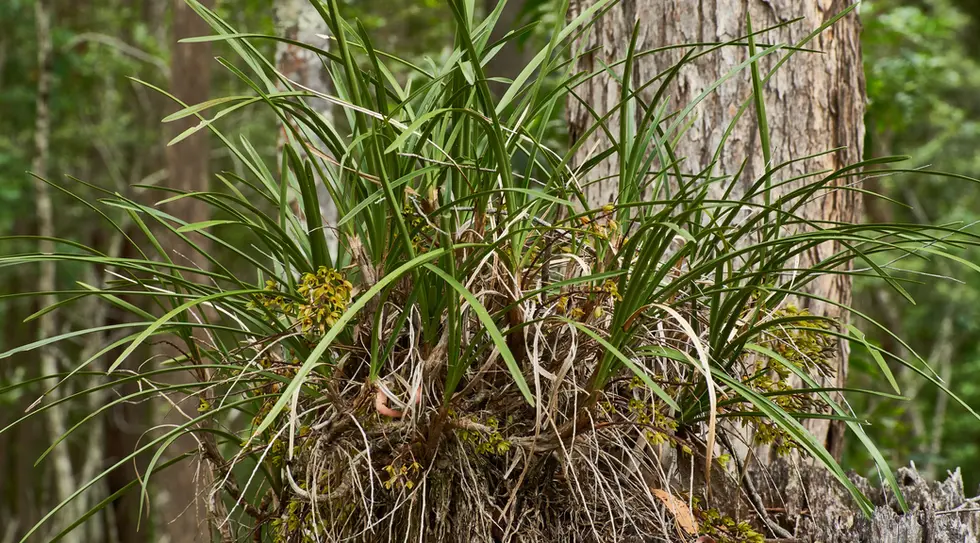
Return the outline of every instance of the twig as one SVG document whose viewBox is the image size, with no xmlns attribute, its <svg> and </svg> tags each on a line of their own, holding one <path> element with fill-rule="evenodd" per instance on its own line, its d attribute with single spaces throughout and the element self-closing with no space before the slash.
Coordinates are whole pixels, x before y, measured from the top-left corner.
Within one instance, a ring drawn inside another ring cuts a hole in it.
<svg viewBox="0 0 980 543">
<path fill-rule="evenodd" d="M 934 514 L 938 516 L 943 515 L 959 513 L 980 512 L 980 507 L 973 507 L 975 508 L 957 509 L 939 511 Z"/>
</svg>

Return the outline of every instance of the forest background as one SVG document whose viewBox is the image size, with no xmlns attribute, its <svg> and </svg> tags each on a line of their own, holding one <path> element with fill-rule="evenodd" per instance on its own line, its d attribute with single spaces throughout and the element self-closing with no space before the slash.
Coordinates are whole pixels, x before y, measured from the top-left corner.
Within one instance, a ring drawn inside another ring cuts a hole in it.
<svg viewBox="0 0 980 543">
<path fill-rule="evenodd" d="M 220 97 L 241 90 L 242 82 L 211 59 L 228 55 L 222 44 L 204 45 L 176 44 L 177 36 L 204 35 L 208 29 L 179 11 L 181 2 L 125 0 L 49 0 L 51 51 L 49 98 L 51 126 L 46 174 L 51 180 L 69 175 L 130 196 L 138 185 L 167 184 L 179 168 L 195 166 L 175 159 L 165 144 L 175 134 L 159 121 L 174 109 L 165 98 L 129 78 L 137 78 L 180 95 L 190 92 Z M 874 0 L 861 5 L 863 51 L 868 97 L 866 155 L 909 155 L 908 168 L 926 167 L 980 178 L 980 48 L 980 4 L 969 0 Z M 105 229 L 79 201 L 58 193 L 44 194 L 53 211 L 48 219 L 38 212 L 38 183 L 24 172 L 35 171 L 36 97 L 44 68 L 39 66 L 35 0 L 0 1 L 0 235 L 32 235 L 46 231 L 94 246 L 104 246 Z M 881 284 L 855 284 L 855 307 L 882 322 L 925 358 L 967 403 L 980 406 L 980 277 L 964 274 L 961 280 L 940 280 L 906 285 L 917 305 L 910 305 Z M 868 431 L 894 467 L 913 462 L 923 472 L 935 477 L 961 466 L 968 493 L 980 485 L 980 429 L 973 418 L 910 374 L 894 369 L 910 402 L 865 403 L 854 408 L 875 423 Z M 57 481 L 55 464 L 33 462 L 60 432 L 33 424 L 16 428 L 0 437 L 0 531 L 2 543 L 49 508 Z M 909 174 L 870 179 L 871 188 L 903 205 L 884 204 L 878 199 L 866 201 L 866 221 L 972 225 L 980 221 L 980 186 Z M 380 42 L 375 45 L 420 62 L 446 54 L 453 28 L 445 4 L 437 0 L 346 0 L 346 13 L 361 20 Z M 96 431 L 86 434 L 83 472 L 132 449 L 155 414 L 150 404 L 136 404 L 114 411 Z M 290 0 L 217 0 L 212 4 L 218 14 L 240 28 L 259 33 L 277 32 L 275 14 L 289 9 Z M 39 319 L 23 322 L 43 305 L 40 299 L 15 297 L 0 300 L 0 353 L 37 337 Z M 263 156 L 275 157 L 277 137 L 273 112 L 260 110 L 253 115 L 228 117 L 228 132 L 245 134 Z M 493 76 L 512 77 L 548 37 L 531 32 L 497 56 L 487 71 Z M 30 379 L 42 371 L 38 353 L 32 352 L 0 362 L 0 387 Z M 501 28 L 523 25 L 551 13 L 548 0 L 511 1 Z M 33 401 L 41 389 L 28 387 L 0 396 L 0 426 L 5 426 Z M 0 269 L 2 294 L 34 290 L 38 275 L 20 267 Z M 852 354 L 849 386 L 865 387 L 877 372 L 872 358 L 857 348 Z M 241 168 L 217 147 L 197 163 L 205 172 Z M 59 288 L 94 280 L 80 267 L 59 266 L 55 279 Z M 844 455 L 844 467 L 870 475 L 874 463 L 856 446 Z M 136 503 L 114 509 L 117 536 L 126 542 L 127 524 L 136 522 Z M 88 322 L 94 314 L 79 312 L 60 316 L 59 331 Z M 35 249 L 36 239 L 5 240 L 2 251 L 11 254 Z M 71 360 L 92 347 L 81 342 L 74 353 L 63 349 L 57 363 L 67 370 Z M 942 262 L 922 262 L 921 273 L 948 276 Z M 567 138 L 563 122 L 554 122 L 551 138 L 559 142 Z M 891 350 L 902 349 L 881 336 L 872 338 Z M 273 58 L 276 45 L 267 42 L 263 51 Z M 976 247 L 962 257 L 980 261 Z"/>
</svg>

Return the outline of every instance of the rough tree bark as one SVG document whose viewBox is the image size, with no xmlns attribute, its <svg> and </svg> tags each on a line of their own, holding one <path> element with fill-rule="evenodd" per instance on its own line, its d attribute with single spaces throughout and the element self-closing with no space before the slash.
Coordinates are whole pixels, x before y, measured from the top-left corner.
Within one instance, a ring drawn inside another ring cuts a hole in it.
<svg viewBox="0 0 980 543">
<path fill-rule="evenodd" d="M 807 45 L 823 53 L 798 53 L 775 74 L 764 91 L 774 165 L 839 147 L 838 151 L 782 169 L 773 183 L 809 172 L 835 169 L 862 159 L 865 99 L 859 35 L 860 25 L 856 12 L 852 12 Z M 757 31 L 801 16 L 805 19 L 757 37 L 759 43 L 795 44 L 849 5 L 852 0 L 718 0 L 623 0 L 609 9 L 586 39 L 583 51 L 598 47 L 578 63 L 581 70 L 599 70 L 605 64 L 625 58 L 634 24 L 639 21 L 638 51 L 678 44 L 732 41 L 747 34 L 747 14 Z M 693 124 L 675 148 L 685 173 L 698 173 L 707 166 L 736 111 L 753 91 L 748 70 L 722 85 L 694 111 Z M 666 95 L 671 99 L 668 111 L 679 111 L 713 83 L 748 58 L 747 46 L 727 46 L 683 67 Z M 751 110 L 738 121 L 714 169 L 715 175 L 733 175 L 747 161 L 733 196 L 738 197 L 766 171 L 754 115 Z M 801 214 L 812 220 L 853 221 L 860 215 L 860 201 L 854 191 L 832 191 L 806 205 Z M 599 77 L 579 89 L 579 95 L 602 115 L 614 108 L 620 97 L 619 85 L 612 77 Z M 636 87 L 677 63 L 687 50 L 677 50 L 644 56 L 635 65 L 632 84 Z M 846 276 L 828 275 L 808 285 L 808 292 L 847 305 L 851 299 L 851 282 Z M 841 454 L 843 426 L 824 420 L 809 420 L 805 424 L 838 458 Z M 570 133 L 573 139 L 595 121 L 579 102 L 569 104 Z M 588 201 L 597 207 L 615 198 L 616 188 L 614 179 L 587 188 Z M 841 317 L 838 307 L 807 298 L 798 303 L 814 314 Z M 836 375 L 824 380 L 827 386 L 842 386 L 846 376 L 847 345 L 841 343 Z M 839 250 L 839 243 L 827 243 L 806 256 L 815 263 Z M 597 178 L 618 172 L 617 157 L 613 157 L 592 174 Z M 571 0 L 572 18 L 591 4 L 594 0 Z M 765 75 L 779 56 L 767 56 L 759 65 Z M 805 180 L 785 184 L 778 193 L 797 189 Z M 593 146 L 589 141 L 582 148 L 580 159 L 584 161 Z M 648 100 L 656 90 L 655 86 L 644 95 Z M 714 197 L 725 189 L 718 183 Z"/>
<path fill-rule="evenodd" d="M 326 40 L 317 36 L 330 34 L 328 26 L 322 19 L 312 3 L 307 0 L 275 0 L 275 17 L 277 34 L 283 37 L 322 48 L 326 47 Z M 277 69 L 290 80 L 320 92 L 327 92 L 330 88 L 329 77 L 318 55 L 307 49 L 280 42 L 277 46 L 275 58 Z"/>
<path fill-rule="evenodd" d="M 779 508 L 784 526 L 792 526 L 792 540 L 846 543 L 961 543 L 976 541 L 980 527 L 975 499 L 966 499 L 958 471 L 943 483 L 929 483 L 912 468 L 899 470 L 898 479 L 912 512 L 903 516 L 893 496 L 856 477 L 851 478 L 878 506 L 871 519 L 864 518 L 842 487 L 820 467 L 762 462 L 752 471 L 765 470 L 759 490 L 763 503 Z M 835 149 L 839 151 L 783 168 L 774 183 L 810 172 L 831 170 L 862 160 L 865 99 L 857 14 L 852 12 L 807 45 L 823 54 L 798 53 L 776 73 L 764 91 L 774 164 Z M 758 37 L 760 43 L 794 44 L 849 5 L 853 0 L 716 0 L 622 0 L 608 11 L 585 40 L 583 50 L 595 50 L 578 63 L 581 70 L 593 71 L 625 57 L 634 24 L 639 21 L 638 51 L 675 44 L 731 41 L 747 34 L 747 14 L 757 30 L 800 17 L 805 19 Z M 753 93 L 748 71 L 727 81 L 697 108 L 691 127 L 675 148 L 685 173 L 697 173 L 707 167 L 737 110 Z M 715 175 L 731 175 L 746 163 L 734 196 L 743 195 L 748 184 L 766 172 L 754 114 L 741 117 L 714 167 Z M 747 57 L 747 47 L 727 47 L 683 67 L 667 94 L 673 101 L 669 110 L 676 112 Z M 812 220 L 855 221 L 861 216 L 861 201 L 857 192 L 836 190 L 804 206 L 803 215 Z M 578 94 L 601 115 L 615 108 L 621 89 L 612 77 L 592 79 Z M 674 65 L 687 51 L 679 49 L 673 52 L 644 56 L 634 67 L 634 88 Z M 808 286 L 809 293 L 846 305 L 851 302 L 851 283 L 845 276 L 827 276 Z M 816 419 L 805 424 L 838 459 L 842 451 L 843 426 Z M 574 139 L 595 121 L 581 103 L 569 103 L 570 133 Z M 615 177 L 587 188 L 590 203 L 597 207 L 613 200 L 617 192 Z M 840 345 L 836 375 L 824 381 L 827 386 L 843 386 L 846 377 L 847 343 Z M 846 318 L 835 305 L 805 299 L 798 302 L 815 314 Z M 803 267 L 839 250 L 838 243 L 828 243 L 808 255 Z M 615 155 L 592 174 L 599 179 L 619 172 Z M 572 18 L 590 5 L 594 0 L 572 0 Z M 595 142 L 586 141 L 578 161 L 586 160 Z M 763 70 L 771 69 L 778 56 L 760 61 Z M 786 184 L 780 192 L 797 189 L 805 180 Z"/>
</svg>

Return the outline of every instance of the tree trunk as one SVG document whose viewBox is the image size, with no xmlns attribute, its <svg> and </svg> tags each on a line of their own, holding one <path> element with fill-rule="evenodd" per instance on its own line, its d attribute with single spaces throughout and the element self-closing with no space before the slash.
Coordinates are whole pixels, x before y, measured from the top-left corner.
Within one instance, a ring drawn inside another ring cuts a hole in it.
<svg viewBox="0 0 980 543">
<path fill-rule="evenodd" d="M 516 41 L 512 39 L 488 62 L 484 69 L 488 78 L 498 77 L 512 80 L 519 75 L 521 71 L 529 60 L 530 45 L 523 46 Z M 505 6 L 497 23 L 492 31 L 490 42 L 492 43 L 505 37 L 507 33 L 517 28 L 518 20 L 524 2 L 514 1 L 509 1 Z M 493 91 L 501 95 L 507 90 L 508 86 L 491 80 L 490 84 Z M 498 4 L 498 0 L 487 0 L 484 8 L 486 13 L 492 12 Z"/>
<path fill-rule="evenodd" d="M 171 468 L 161 480 L 166 499 L 161 510 L 162 528 L 172 542 L 210 541 L 205 500 L 210 492 L 208 470 L 196 462 L 182 462 Z M 210 95 L 210 67 L 212 60 L 210 43 L 180 44 L 180 39 L 210 34 L 210 27 L 182 0 L 172 0 L 173 17 L 171 59 L 171 94 L 188 105 L 206 101 Z M 201 130 L 178 144 L 167 148 L 167 159 L 170 176 L 169 186 L 178 190 L 195 192 L 208 190 L 210 151 L 208 130 Z M 189 223 L 208 220 L 210 210 L 206 204 L 193 198 L 184 198 L 168 205 L 167 212 Z M 206 269 L 207 261 L 173 236 L 163 233 L 161 240 L 171 259 L 178 265 L 196 265 Z M 176 408 L 164 402 L 167 412 L 164 423 L 184 424 L 189 416 L 196 415 L 197 401 L 182 392 L 169 395 Z M 177 454 L 199 447 L 191 436 L 183 436 L 172 447 L 171 454 Z M 170 124 L 171 134 L 175 136 L 197 123 L 197 119 L 192 116 Z M 168 381 L 185 382 L 193 378 L 191 373 L 168 373 Z M 195 236 L 194 241 L 204 252 L 210 249 L 204 236 Z M 167 358 L 178 354 L 165 344 L 163 348 Z M 201 4 L 209 8 L 213 7 L 214 0 L 201 0 Z"/>
<path fill-rule="evenodd" d="M 35 6 L 38 72 L 34 142 L 33 174 L 47 179 L 50 143 L 50 98 L 52 82 L 52 39 L 49 13 L 45 1 L 38 0 Z M 43 254 L 54 254 L 56 247 L 52 240 L 55 235 L 53 207 L 47 183 L 35 179 L 37 232 L 39 237 L 39 252 Z M 52 504 L 61 503 L 75 491 L 75 475 L 69 450 L 65 445 L 54 449 L 52 453 L 54 472 L 52 477 L 54 490 Z M 67 413 L 63 405 L 47 410 L 49 438 L 52 443 L 67 431 Z M 53 293 L 56 289 L 56 263 L 52 260 L 41 263 L 37 281 L 37 290 L 42 293 Z M 57 348 L 51 346 L 40 350 L 42 374 L 50 376 L 60 373 Z M 50 312 L 39 318 L 38 334 L 40 339 L 50 338 L 57 334 L 56 313 Z M 58 301 L 54 294 L 42 294 L 39 299 L 41 307 L 49 307 Z M 62 392 L 55 388 L 48 395 L 47 401 L 52 402 L 59 400 Z M 68 509 L 67 518 L 76 518 L 77 504 L 73 503 Z M 65 540 L 70 543 L 80 541 L 77 532 L 66 536 Z"/>
<path fill-rule="evenodd" d="M 330 34 L 329 27 L 319 14 L 312 3 L 307 0 L 275 0 L 275 15 L 277 35 L 321 48 L 326 50 L 329 42 L 321 36 Z M 279 41 L 277 45 L 275 58 L 277 70 L 293 83 L 311 90 L 324 94 L 331 94 L 330 77 L 320 56 L 307 49 Z M 317 185 L 321 214 L 326 225 L 335 225 L 339 218 L 335 203 L 326 189 L 325 181 L 321 180 Z M 332 119 L 331 107 L 325 100 L 315 99 L 307 103 L 314 109 L 329 123 Z M 325 231 L 331 254 L 336 254 L 337 246 L 337 236 L 330 228 Z M 314 136 L 308 135 L 311 144 L 323 152 L 326 147 Z M 287 140 L 287 130 L 283 126 L 279 144 L 280 153 Z"/>
<path fill-rule="evenodd" d="M 804 173 L 836 169 L 862 159 L 865 99 L 859 37 L 860 25 L 856 12 L 852 12 L 806 45 L 823 53 L 798 52 L 773 76 L 764 91 L 774 165 L 837 148 L 841 150 L 780 169 L 772 185 Z M 748 14 L 756 31 L 802 16 L 802 20 L 756 37 L 758 44 L 795 44 L 846 7 L 852 0 L 762 0 L 706 2 L 702 0 L 624 0 L 612 6 L 586 38 L 582 51 L 596 49 L 579 61 L 579 69 L 590 72 L 625 58 L 635 22 L 639 22 L 637 52 L 668 45 L 731 41 L 746 35 Z M 697 174 L 707 167 L 738 108 L 753 95 L 749 70 L 744 70 L 721 85 L 691 113 L 692 124 L 674 148 L 685 174 Z M 747 46 L 726 46 L 684 66 L 665 95 L 671 100 L 667 111 L 679 111 L 749 56 Z M 754 110 L 750 110 L 736 124 L 714 167 L 713 175 L 734 175 L 746 163 L 732 196 L 739 198 L 750 184 L 766 172 Z M 853 221 L 860 217 L 860 201 L 854 191 L 824 191 L 801 211 L 808 220 Z M 576 92 L 601 115 L 616 107 L 621 90 L 615 78 L 604 76 L 591 80 Z M 632 85 L 636 88 L 677 63 L 686 52 L 684 48 L 644 56 L 635 62 Z M 808 293 L 849 305 L 852 287 L 847 276 L 825 275 L 807 286 Z M 842 425 L 824 420 L 808 420 L 805 425 L 838 458 L 842 451 Z M 574 139 L 595 121 L 586 108 L 575 101 L 569 104 L 570 133 Z M 589 202 L 597 207 L 613 200 L 617 192 L 615 179 L 586 188 Z M 836 306 L 809 298 L 797 302 L 813 314 L 847 318 Z M 847 344 L 840 343 L 836 375 L 823 379 L 826 386 L 843 386 L 846 375 Z M 839 243 L 827 243 L 806 256 L 812 264 L 839 250 Z M 615 155 L 590 174 L 595 180 L 619 172 Z M 780 51 L 759 61 L 763 76 L 786 51 Z M 571 0 L 571 18 L 590 5 L 593 0 Z M 774 197 L 797 188 L 812 177 L 774 189 Z M 580 150 L 579 163 L 587 159 L 594 145 L 588 141 Z M 640 96 L 648 102 L 658 88 L 654 85 Z M 709 197 L 719 197 L 725 187 L 718 182 Z M 611 120 L 610 132 L 617 133 L 618 117 Z"/>
<path fill-rule="evenodd" d="M 173 0 L 173 38 L 171 66 L 171 93 L 187 104 L 196 104 L 207 100 L 210 95 L 210 67 L 212 60 L 211 46 L 208 42 L 197 44 L 181 44 L 177 42 L 184 38 L 210 34 L 210 27 L 182 0 Z M 170 187 L 187 191 L 206 191 L 209 184 L 209 161 L 210 157 L 209 134 L 207 130 L 201 130 L 179 143 L 168 148 L 168 164 L 171 175 Z M 209 213 L 208 205 L 193 199 L 186 198 L 181 200 L 180 218 L 190 222 L 206 220 Z M 192 116 L 169 124 L 174 136 L 199 122 Z M 213 0 L 201 0 L 202 5 L 209 8 L 213 6 Z"/>
</svg>

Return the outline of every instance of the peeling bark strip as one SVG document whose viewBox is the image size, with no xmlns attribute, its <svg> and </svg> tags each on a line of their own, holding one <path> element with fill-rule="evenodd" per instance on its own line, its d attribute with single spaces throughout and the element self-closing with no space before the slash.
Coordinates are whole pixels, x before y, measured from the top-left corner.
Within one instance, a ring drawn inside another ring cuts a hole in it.
<svg viewBox="0 0 980 543">
<path fill-rule="evenodd" d="M 772 78 L 765 90 L 773 165 L 837 148 L 842 150 L 780 169 L 772 184 L 806 173 L 832 170 L 861 160 L 864 129 L 865 92 L 860 46 L 860 22 L 853 11 L 807 45 L 823 53 L 797 52 Z M 623 0 L 611 7 L 581 44 L 582 51 L 595 50 L 579 60 L 578 70 L 589 72 L 601 70 L 602 66 L 625 58 L 634 24 L 639 20 L 638 52 L 668 45 L 730 41 L 747 34 L 746 14 L 750 15 L 755 31 L 802 17 L 800 21 L 756 37 L 756 43 L 793 45 L 848 6 L 853 0 Z M 684 173 L 695 174 L 707 167 L 738 108 L 752 96 L 751 76 L 747 69 L 721 85 L 691 113 L 692 124 L 674 149 Z M 666 111 L 678 111 L 749 56 L 747 46 L 727 46 L 684 66 L 665 95 L 671 100 Z M 748 109 L 736 125 L 713 171 L 714 176 L 735 174 L 746 160 L 745 169 L 732 194 L 738 198 L 765 170 L 754 109 Z M 833 191 L 806 204 L 801 215 L 816 221 L 855 221 L 860 215 L 860 200 L 853 191 Z M 615 108 L 621 90 L 615 79 L 603 75 L 576 89 L 580 97 L 601 115 Z M 641 57 L 635 64 L 632 83 L 636 88 L 676 64 L 689 49 L 683 48 Z M 610 176 L 611 181 L 597 183 L 585 189 L 590 203 L 599 207 L 615 198 L 618 158 L 614 156 L 591 172 L 592 180 Z M 846 276 L 826 275 L 807 285 L 807 292 L 847 305 L 851 300 L 851 282 Z M 825 420 L 809 420 L 804 423 L 839 458 L 843 425 Z M 569 105 L 570 135 L 575 139 L 595 121 L 583 104 L 573 101 Z M 841 317 L 838 307 L 809 299 L 798 302 L 814 314 Z M 805 267 L 838 251 L 840 244 L 829 242 L 810 254 L 798 267 Z M 763 78 L 786 51 L 780 51 L 759 61 Z M 839 363 L 836 377 L 822 380 L 826 386 L 843 386 L 847 364 Z M 817 178 L 811 177 L 774 189 L 774 198 Z M 570 17 L 574 17 L 592 4 L 594 0 L 572 0 Z M 580 164 L 592 155 L 596 141 L 587 141 L 577 158 Z M 710 197 L 719 197 L 726 187 L 716 184 Z M 658 89 L 653 85 L 642 96 L 650 101 Z M 618 116 L 611 117 L 610 132 L 617 133 Z M 839 361 L 847 359 L 847 345 L 841 345 Z"/>
</svg>

